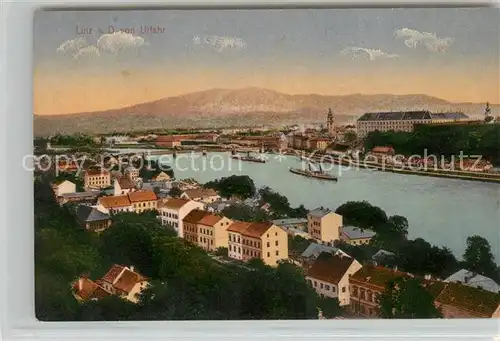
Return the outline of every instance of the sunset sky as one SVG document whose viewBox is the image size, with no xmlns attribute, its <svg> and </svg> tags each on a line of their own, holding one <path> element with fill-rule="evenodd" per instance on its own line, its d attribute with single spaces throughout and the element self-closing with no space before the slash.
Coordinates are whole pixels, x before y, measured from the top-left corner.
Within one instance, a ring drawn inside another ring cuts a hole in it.
<svg viewBox="0 0 500 341">
<path fill-rule="evenodd" d="M 271 89 L 290 94 L 310 94 L 341 95 L 357 93 L 374 94 L 427 94 L 455 102 L 482 102 L 499 103 L 499 40 L 498 9 L 485 8 L 481 9 L 427 9 L 277 10 L 204 10 L 41 12 L 35 14 L 34 71 L 34 110 L 36 114 L 59 114 L 110 109 L 212 88 L 239 88 L 254 86 Z M 155 32 L 141 32 L 141 26 L 160 28 Z"/>
</svg>

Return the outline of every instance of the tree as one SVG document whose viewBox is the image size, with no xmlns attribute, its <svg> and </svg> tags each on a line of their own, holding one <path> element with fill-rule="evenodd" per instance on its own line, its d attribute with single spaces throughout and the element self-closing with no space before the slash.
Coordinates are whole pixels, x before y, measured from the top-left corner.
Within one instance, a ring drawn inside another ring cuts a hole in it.
<svg viewBox="0 0 500 341">
<path fill-rule="evenodd" d="M 320 296 L 318 302 L 318 307 L 321 311 L 322 315 L 326 318 L 333 318 L 339 316 L 341 316 L 344 312 L 342 308 L 340 307 L 338 298 L 332 298 L 324 296 Z"/>
<path fill-rule="evenodd" d="M 406 319 L 429 318 L 442 318 L 442 314 L 434 305 L 434 297 L 423 287 L 421 282 L 414 278 L 400 277 L 387 282 L 384 292 L 378 297 L 379 307 L 379 316 L 383 318 L 392 319 Z"/>
<path fill-rule="evenodd" d="M 216 249 L 215 253 L 217 256 L 226 257 L 228 256 L 228 249 L 225 247 L 220 247 Z"/>
<path fill-rule="evenodd" d="M 491 251 L 491 247 L 488 241 L 484 238 L 480 236 L 476 235 L 467 238 L 466 244 L 467 246 L 463 256 L 465 266 L 469 270 L 498 280 L 497 271 L 496 272 L 497 267 L 494 261 L 493 255 Z"/>
<path fill-rule="evenodd" d="M 353 131 L 347 131 L 344 135 L 344 139 L 346 143 L 351 144 L 357 141 L 357 136 L 355 132 Z"/>
<path fill-rule="evenodd" d="M 177 187 L 172 187 L 169 192 L 168 195 L 174 198 L 177 198 L 181 196 L 183 192 L 182 190 L 181 190 Z"/>
<path fill-rule="evenodd" d="M 257 207 L 253 207 L 243 204 L 235 204 L 227 207 L 222 210 L 222 214 L 228 218 L 235 220 L 245 221 L 252 222 L 263 222 L 269 220 L 269 215 L 263 210 Z"/>
<path fill-rule="evenodd" d="M 231 175 L 233 176 L 223 178 L 216 180 L 208 182 L 203 186 L 206 188 L 211 188 L 219 192 L 222 197 L 229 198 L 233 196 L 237 197 L 241 199 L 246 199 L 252 197 L 256 194 L 256 188 L 253 180 L 249 176 L 245 175 Z"/>
<path fill-rule="evenodd" d="M 335 213 L 342 215 L 345 223 L 351 224 L 359 227 L 368 229 L 372 229 L 377 233 L 377 227 L 388 222 L 388 218 L 385 212 L 380 208 L 372 205 L 366 201 L 350 201 L 340 206 L 336 209 Z"/>
</svg>

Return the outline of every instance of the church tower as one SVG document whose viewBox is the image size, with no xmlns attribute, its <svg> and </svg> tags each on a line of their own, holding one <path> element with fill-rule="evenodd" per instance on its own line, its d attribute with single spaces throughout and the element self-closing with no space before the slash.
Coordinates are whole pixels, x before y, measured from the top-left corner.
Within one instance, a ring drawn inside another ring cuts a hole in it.
<svg viewBox="0 0 500 341">
<path fill-rule="evenodd" d="M 329 135 L 334 136 L 335 136 L 335 123 L 333 114 L 331 108 L 329 108 L 327 118 L 327 130 Z"/>
</svg>

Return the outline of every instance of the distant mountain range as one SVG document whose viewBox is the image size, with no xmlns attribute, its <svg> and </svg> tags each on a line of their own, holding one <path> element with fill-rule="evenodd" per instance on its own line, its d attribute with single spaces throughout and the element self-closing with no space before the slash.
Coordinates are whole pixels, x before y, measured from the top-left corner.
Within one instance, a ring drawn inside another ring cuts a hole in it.
<svg viewBox="0 0 500 341">
<path fill-rule="evenodd" d="M 186 94 L 179 96 L 163 98 L 158 100 L 126 107 L 102 111 L 76 113 L 64 115 L 34 115 L 34 131 L 37 136 L 47 135 L 58 132 L 63 133 L 103 133 L 162 128 L 168 129 L 193 127 L 198 128 L 215 128 L 233 126 L 248 126 L 263 125 L 278 126 L 297 123 L 309 123 L 323 121 L 329 107 L 334 113 L 338 123 L 354 122 L 356 118 L 365 112 L 375 111 L 428 110 L 435 112 L 444 111 L 461 111 L 472 117 L 481 118 L 484 113 L 485 103 L 454 103 L 435 97 L 424 95 L 392 95 L 388 94 L 372 95 L 357 94 L 338 96 L 331 96 L 312 94 L 290 95 L 262 88 L 250 87 L 236 90 L 222 89 L 214 89 Z M 493 116 L 499 115 L 500 105 L 491 105 Z"/>
</svg>

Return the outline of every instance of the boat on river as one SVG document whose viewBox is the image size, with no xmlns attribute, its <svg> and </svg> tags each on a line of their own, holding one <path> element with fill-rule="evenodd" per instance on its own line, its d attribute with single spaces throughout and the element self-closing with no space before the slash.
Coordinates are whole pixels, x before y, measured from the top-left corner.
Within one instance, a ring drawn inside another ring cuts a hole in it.
<svg viewBox="0 0 500 341">
<path fill-rule="evenodd" d="M 247 156 L 242 156 L 238 154 L 231 156 L 231 158 L 242 161 L 252 162 L 259 163 L 265 163 L 266 161 L 260 158 L 251 156 L 249 151 L 247 154 Z"/>
<path fill-rule="evenodd" d="M 290 168 L 289 171 L 295 174 L 305 176 L 322 180 L 337 181 L 338 181 L 338 178 L 334 176 L 323 171 L 320 164 L 319 165 L 319 170 L 313 170 L 309 162 L 309 169 L 305 170 L 297 168 Z"/>
</svg>

